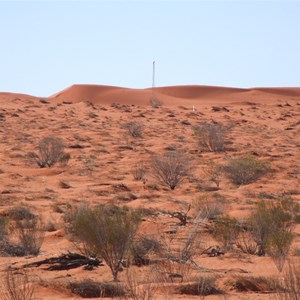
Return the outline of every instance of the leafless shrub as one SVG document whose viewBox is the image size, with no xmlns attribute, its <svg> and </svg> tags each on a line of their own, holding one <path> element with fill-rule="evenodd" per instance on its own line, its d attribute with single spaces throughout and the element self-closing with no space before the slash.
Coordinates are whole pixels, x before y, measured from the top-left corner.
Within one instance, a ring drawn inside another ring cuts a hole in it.
<svg viewBox="0 0 300 300">
<path fill-rule="evenodd" d="M 269 167 L 267 161 L 259 160 L 252 156 L 248 156 L 244 156 L 232 159 L 225 165 L 224 170 L 232 182 L 238 185 L 245 185 L 251 183 L 255 181 L 261 177 L 269 171 Z"/>
<path fill-rule="evenodd" d="M 241 231 L 238 237 L 235 241 L 237 248 L 241 250 L 244 254 L 245 253 L 253 255 L 257 254 L 258 250 L 258 246 L 253 237 L 249 232 L 245 231 Z"/>
<path fill-rule="evenodd" d="M 193 219 L 193 225 L 186 236 L 171 235 L 164 232 L 160 233 L 160 244 L 161 246 L 157 254 L 158 256 L 158 262 L 156 266 L 155 265 L 155 270 L 160 277 L 161 282 L 172 282 L 176 280 L 182 281 L 187 279 L 192 271 L 192 267 L 196 265 L 194 258 L 200 253 L 201 245 L 202 241 L 201 234 L 199 227 L 206 219 L 205 217 L 203 218 L 200 213 Z"/>
<path fill-rule="evenodd" d="M 143 133 L 144 125 L 137 122 L 129 122 L 123 127 L 125 127 L 130 135 L 134 138 L 141 138 Z"/>
<path fill-rule="evenodd" d="M 59 161 L 59 162 L 62 167 L 65 167 L 68 163 L 71 157 L 72 156 L 68 153 L 64 153 L 60 156 Z"/>
<path fill-rule="evenodd" d="M 72 231 L 74 236 L 80 241 L 84 243 L 86 248 L 104 260 L 111 270 L 114 280 L 118 282 L 118 274 L 121 268 L 122 262 L 128 253 L 130 248 L 130 244 L 136 233 L 140 221 L 140 217 L 135 211 L 115 206 L 109 207 L 100 206 L 93 208 L 83 207 L 77 210 L 75 217 L 72 223 Z"/>
<path fill-rule="evenodd" d="M 217 188 L 221 187 L 220 186 L 222 171 L 223 171 L 221 166 L 216 164 L 212 162 L 205 168 L 204 169 L 204 173 L 207 179 L 216 184 Z"/>
<path fill-rule="evenodd" d="M 192 201 L 192 206 L 194 210 L 198 213 L 200 213 L 202 218 L 206 218 L 210 220 L 216 219 L 216 218 L 224 213 L 226 205 L 226 199 L 218 193 L 211 194 L 207 193 L 202 193 L 204 194 L 199 195 L 194 199 Z"/>
<path fill-rule="evenodd" d="M 300 298 L 300 260 L 295 261 L 297 262 L 292 263 L 290 262 L 287 266 L 286 270 L 284 271 L 283 276 L 280 282 L 281 286 L 282 286 L 282 290 L 277 293 L 276 294 L 275 299 L 278 300 L 299 300 Z"/>
<path fill-rule="evenodd" d="M 146 166 L 144 162 L 140 162 L 136 164 L 133 169 L 132 172 L 134 179 L 134 180 L 139 181 L 144 181 L 146 179 L 146 175 L 147 171 Z"/>
<path fill-rule="evenodd" d="M 149 101 L 150 104 L 152 108 L 158 108 L 162 106 L 163 104 L 163 102 L 156 97 L 154 96 L 152 96 Z"/>
<path fill-rule="evenodd" d="M 153 253 L 157 253 L 161 251 L 161 245 L 159 241 L 157 239 L 144 236 L 142 236 L 133 241 L 131 249 L 132 260 L 133 262 L 132 263 L 138 266 L 147 265 L 151 264 L 150 263 L 150 259 L 148 258 L 149 254 Z"/>
<path fill-rule="evenodd" d="M 220 124 L 213 124 L 205 123 L 203 124 L 198 126 L 194 128 L 194 130 L 195 134 L 198 139 L 200 147 L 204 150 L 206 151 L 215 152 L 221 152 L 225 150 L 225 142 L 226 136 L 228 129 L 224 126 Z"/>
<path fill-rule="evenodd" d="M 165 152 L 164 154 L 153 156 L 152 163 L 153 175 L 156 180 L 172 189 L 172 190 L 176 188 L 184 179 L 190 175 L 191 171 L 190 159 L 183 153 L 173 151 L 171 152 Z"/>
<path fill-rule="evenodd" d="M 12 209 L 9 213 L 11 219 L 10 222 L 10 229 L 13 235 L 16 235 L 18 241 L 18 245 L 17 249 L 22 248 L 23 250 L 23 255 L 38 255 L 39 252 L 44 240 L 45 230 L 44 226 L 40 218 L 32 213 L 25 207 L 20 206 Z"/>
<path fill-rule="evenodd" d="M 26 270 L 14 272 L 11 268 L 9 268 L 5 270 L 5 274 L 3 278 L 2 277 L 1 287 L 0 300 L 29 300 L 33 299 L 34 293 L 34 286 L 30 283 L 28 275 Z"/>
<path fill-rule="evenodd" d="M 148 282 L 141 284 L 137 281 L 137 279 L 139 275 L 134 273 L 134 272 L 127 270 L 126 273 L 126 277 L 125 281 L 127 292 L 125 297 L 121 297 L 122 300 L 128 299 L 135 300 L 152 300 L 156 298 L 155 296 L 157 292 L 157 288 L 152 284 Z"/>
<path fill-rule="evenodd" d="M 61 162 L 65 163 L 70 159 L 67 157 L 65 157 L 63 140 L 59 139 L 61 138 L 49 136 L 44 138 L 39 142 L 38 149 L 38 153 L 32 152 L 28 153 L 28 157 L 36 162 L 37 165 L 41 168 L 54 166 L 57 162 L 61 160 Z"/>
<path fill-rule="evenodd" d="M 216 279 L 218 278 L 211 276 L 202 276 L 197 279 L 197 282 L 180 286 L 179 291 L 181 294 L 192 295 L 200 295 L 203 300 L 205 296 L 222 294 L 223 292 L 218 288 L 216 284 Z"/>
</svg>

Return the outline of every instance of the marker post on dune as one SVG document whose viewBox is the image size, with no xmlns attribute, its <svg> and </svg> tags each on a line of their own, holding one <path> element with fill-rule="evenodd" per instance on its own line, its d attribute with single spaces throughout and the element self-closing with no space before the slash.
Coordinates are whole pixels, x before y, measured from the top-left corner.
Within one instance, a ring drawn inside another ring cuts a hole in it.
<svg viewBox="0 0 300 300">
<path fill-rule="evenodd" d="M 150 103 L 153 108 L 157 108 L 161 106 L 162 104 L 162 102 L 157 99 L 155 93 L 155 61 L 153 61 L 152 78 L 152 94 L 150 99 Z"/>
<path fill-rule="evenodd" d="M 155 61 L 153 61 L 153 65 L 152 76 L 152 98 L 155 99 L 155 89 L 154 91 L 155 87 Z"/>
</svg>

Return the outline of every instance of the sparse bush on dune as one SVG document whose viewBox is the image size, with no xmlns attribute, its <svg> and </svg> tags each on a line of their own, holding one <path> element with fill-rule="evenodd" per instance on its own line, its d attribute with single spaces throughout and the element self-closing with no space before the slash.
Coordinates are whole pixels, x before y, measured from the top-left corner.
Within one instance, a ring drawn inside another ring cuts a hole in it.
<svg viewBox="0 0 300 300">
<path fill-rule="evenodd" d="M 292 218 L 291 214 L 284 209 L 279 202 L 275 203 L 270 203 L 261 201 L 257 205 L 256 209 L 252 213 L 249 218 L 246 225 L 253 240 L 257 246 L 257 255 L 262 256 L 266 254 L 269 244 L 270 251 L 274 251 L 272 255 L 275 254 L 277 260 L 281 259 L 285 257 L 291 243 L 292 239 L 291 230 L 293 226 L 292 222 Z"/>
<path fill-rule="evenodd" d="M 3 221 L 1 232 L 0 247 L 0 256 L 17 256 L 34 255 L 38 255 L 41 247 L 44 241 L 45 229 L 42 222 L 40 218 L 32 213 L 27 207 L 20 205 L 15 207 L 8 211 L 7 216 L 1 218 Z"/>
<path fill-rule="evenodd" d="M 210 220 L 213 220 L 220 216 L 224 213 L 227 203 L 226 198 L 218 193 L 211 194 L 209 193 L 203 193 L 194 198 L 192 201 L 192 205 L 193 209 L 200 213 L 202 218 L 206 218 Z"/>
<path fill-rule="evenodd" d="M 286 268 L 282 275 L 280 283 L 282 287 L 282 289 L 276 293 L 275 298 L 277 300 L 299 300 L 300 298 L 300 260 L 298 259 L 297 261 L 291 262 L 288 263 Z"/>
<path fill-rule="evenodd" d="M 200 146 L 203 151 L 216 152 L 221 152 L 225 150 L 225 145 L 226 135 L 228 131 L 228 129 L 224 126 L 220 124 L 215 124 L 205 123 L 194 127 L 194 132 L 198 140 Z"/>
<path fill-rule="evenodd" d="M 254 182 L 261 177 L 266 174 L 269 170 L 269 166 L 267 162 L 263 160 L 259 160 L 252 156 L 248 155 L 247 156 L 243 156 L 232 159 L 224 166 L 224 170 L 227 175 L 232 182 L 238 185 L 245 185 Z"/>
<path fill-rule="evenodd" d="M 213 224 L 211 230 L 213 236 L 217 241 L 221 243 L 225 251 L 232 251 L 233 249 L 234 242 L 235 242 L 239 234 L 240 230 L 239 222 L 234 218 L 232 218 L 228 216 L 224 216 L 216 219 Z"/>
<path fill-rule="evenodd" d="M 152 96 L 149 101 L 150 104 L 152 108 L 160 108 L 163 104 L 163 102 L 156 97 L 154 96 Z"/>
<path fill-rule="evenodd" d="M 271 233 L 267 241 L 267 253 L 273 260 L 276 266 L 280 272 L 282 271 L 286 260 L 288 256 L 291 245 L 293 241 L 293 235 L 291 232 L 283 231 L 281 232 L 275 232 Z"/>
<path fill-rule="evenodd" d="M 72 292 L 73 293 L 83 298 L 105 298 L 109 297 L 113 298 L 117 297 L 121 297 L 125 296 L 125 290 L 121 285 L 117 284 L 98 282 L 92 280 L 86 279 L 79 281 L 72 281 L 68 283 L 68 287 Z"/>
<path fill-rule="evenodd" d="M 42 138 L 38 145 L 38 152 L 30 152 L 28 153 L 28 157 L 36 163 L 40 168 L 49 167 L 49 168 L 53 166 L 59 161 L 62 165 L 66 165 L 70 158 L 70 155 L 64 152 L 64 146 L 63 142 L 60 138 L 52 136 Z"/>
<path fill-rule="evenodd" d="M 10 230 L 12 235 L 16 236 L 17 240 L 15 248 L 12 243 L 10 248 L 8 247 L 12 251 L 16 250 L 16 253 L 9 253 L 9 254 L 18 256 L 23 255 L 38 255 L 44 240 L 45 230 L 44 226 L 40 218 L 32 213 L 29 209 L 23 206 L 17 206 L 9 211 L 10 223 Z"/>
<path fill-rule="evenodd" d="M 196 282 L 188 284 L 183 285 L 179 287 L 179 291 L 181 294 L 192 295 L 197 295 L 201 297 L 204 300 L 205 296 L 212 295 L 216 295 L 223 294 L 223 292 L 217 287 L 216 282 L 217 278 L 212 276 L 200 276 L 202 277 L 198 277 Z"/>
<path fill-rule="evenodd" d="M 280 284 L 276 278 L 260 276 L 255 277 L 255 276 L 240 275 L 236 275 L 226 281 L 225 284 L 226 286 L 230 286 L 237 290 L 239 292 L 275 292 L 281 289 L 281 288 Z"/>
<path fill-rule="evenodd" d="M 181 182 L 191 174 L 191 167 L 190 158 L 183 153 L 178 152 L 174 151 L 170 151 L 163 154 L 154 156 L 151 164 L 154 178 L 159 182 L 164 185 L 168 186 L 172 190 L 176 188 Z"/>
<path fill-rule="evenodd" d="M 102 258 L 106 262 L 112 273 L 114 281 L 118 281 L 118 274 L 121 268 L 123 261 L 129 254 L 131 243 L 137 231 L 140 221 L 140 216 L 135 211 L 115 206 L 108 207 L 102 206 L 98 206 L 94 208 L 84 207 L 78 209 L 74 214 L 74 218 L 71 222 L 72 232 L 74 237 L 84 244 L 84 248 Z"/>
<path fill-rule="evenodd" d="M 146 175 L 147 171 L 146 166 L 144 162 L 138 162 L 134 167 L 132 171 L 132 173 L 134 180 L 139 181 L 145 181 L 146 179 Z"/>
<path fill-rule="evenodd" d="M 26 270 L 21 270 L 23 271 L 18 270 L 17 272 L 12 269 L 13 268 L 9 268 L 4 271 L 4 274 L 0 283 L 0 300 L 29 300 L 33 299 L 34 295 L 34 286 L 30 282 L 28 274 Z"/>
<path fill-rule="evenodd" d="M 140 123 L 136 122 L 127 122 L 124 127 L 127 129 L 129 135 L 133 137 L 134 138 L 141 138 L 143 133 L 144 125 Z"/>
</svg>

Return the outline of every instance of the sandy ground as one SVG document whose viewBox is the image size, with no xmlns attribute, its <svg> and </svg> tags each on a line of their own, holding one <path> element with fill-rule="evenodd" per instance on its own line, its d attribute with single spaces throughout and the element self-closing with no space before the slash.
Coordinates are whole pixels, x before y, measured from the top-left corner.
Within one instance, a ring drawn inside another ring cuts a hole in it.
<svg viewBox="0 0 300 300">
<path fill-rule="evenodd" d="M 107 86 L 85 85 L 75 85 L 48 98 L 39 98 L 22 94 L 0 93 L 0 171 L 0 212 L 5 213 L 12 207 L 22 203 L 41 216 L 48 227 L 54 227 L 54 231 L 48 231 L 38 257 L 0 257 L 0 270 L 10 265 L 18 267 L 31 262 L 76 250 L 64 231 L 63 212 L 71 205 L 109 203 L 134 207 L 152 208 L 159 212 L 185 211 L 190 203 L 198 197 L 212 197 L 212 192 L 203 191 L 199 186 L 204 182 L 210 186 L 215 186 L 204 177 L 203 168 L 211 161 L 223 164 L 230 158 L 245 154 L 252 154 L 269 162 L 273 171 L 254 183 L 238 187 L 222 176 L 218 194 L 226 200 L 225 213 L 240 219 L 245 218 L 258 200 L 271 195 L 276 198 L 287 195 L 300 203 L 300 169 L 299 165 L 300 129 L 300 88 L 268 88 L 240 89 L 204 86 L 177 86 L 138 90 Z M 217 258 L 199 254 L 195 262 L 220 278 L 219 282 L 227 294 L 219 296 L 208 296 L 207 299 L 271 299 L 272 293 L 242 293 L 224 285 L 224 281 L 234 275 L 265 276 L 278 276 L 278 272 L 271 258 L 247 255 L 236 251 Z M 153 154 L 162 153 L 169 148 L 183 151 L 189 156 L 193 165 L 193 177 L 185 181 L 173 191 L 162 186 L 149 174 L 145 182 L 135 181 L 132 174 L 135 163 L 143 161 L 147 166 Z M 87 271 L 82 268 L 66 271 L 46 271 L 42 266 L 28 269 L 36 288 L 35 295 L 37 299 L 79 299 L 65 287 L 69 281 L 89 278 L 101 281 L 111 281 L 111 275 L 107 266 L 102 266 L 92 271 Z M 41 169 L 32 164 L 25 155 L 30 151 L 35 151 L 40 139 L 50 135 L 61 137 L 66 145 L 66 151 L 72 155 L 68 165 Z M 228 137 L 229 144 L 224 153 L 201 152 L 192 128 L 204 122 L 217 122 L 231 127 Z M 162 213 L 145 219 L 141 231 L 154 235 L 159 225 L 165 230 L 176 227 L 180 234 L 186 234 L 192 224 L 177 228 L 175 220 Z M 158 299 L 195 299 L 199 297 L 177 294 L 175 283 L 159 289 Z M 132 121 L 142 123 L 144 127 L 142 138 L 132 138 L 123 125 Z M 293 248 L 300 247 L 300 225 L 296 225 Z M 217 244 L 208 234 L 204 234 L 202 248 Z M 155 110 L 148 102 L 153 95 L 164 104 Z M 152 271 L 149 267 L 136 268 L 140 278 Z M 200 276 L 207 273 L 200 270 L 193 270 L 191 276 Z M 63 188 L 61 182 L 69 183 L 70 189 Z M 124 282 L 124 271 L 120 279 Z"/>
</svg>

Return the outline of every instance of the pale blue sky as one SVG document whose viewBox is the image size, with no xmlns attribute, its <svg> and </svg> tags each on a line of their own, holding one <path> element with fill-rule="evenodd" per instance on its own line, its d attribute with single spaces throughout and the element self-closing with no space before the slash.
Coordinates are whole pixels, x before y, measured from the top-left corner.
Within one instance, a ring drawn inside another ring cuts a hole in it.
<svg viewBox="0 0 300 300">
<path fill-rule="evenodd" d="M 0 91 L 20 92 L 41 96 L 48 96 L 76 83 L 88 83 L 140 88 L 150 87 L 152 83 L 152 61 L 156 60 L 156 86 L 189 84 L 212 85 L 240 87 L 273 86 L 300 86 L 300 2 L 290 1 L 234 1 L 230 2 L 220 1 L 68 1 L 13 1 L 0 1 Z"/>
</svg>

